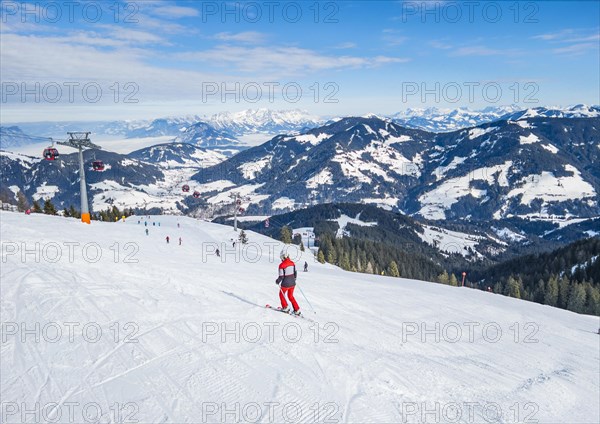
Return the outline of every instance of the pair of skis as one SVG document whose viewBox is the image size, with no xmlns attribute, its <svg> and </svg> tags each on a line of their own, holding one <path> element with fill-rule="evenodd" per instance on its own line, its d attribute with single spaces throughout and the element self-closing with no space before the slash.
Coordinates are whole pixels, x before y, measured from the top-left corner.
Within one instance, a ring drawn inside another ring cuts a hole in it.
<svg viewBox="0 0 600 424">
<path fill-rule="evenodd" d="M 268 304 L 264 306 L 266 307 L 265 308 L 273 310 L 279 312 L 298 318 L 306 319 L 307 320 L 312 321 L 311 319 L 306 317 L 302 314 L 298 315 L 294 314 L 291 310 L 287 311 L 284 310 L 280 307 L 275 307 Z"/>
</svg>

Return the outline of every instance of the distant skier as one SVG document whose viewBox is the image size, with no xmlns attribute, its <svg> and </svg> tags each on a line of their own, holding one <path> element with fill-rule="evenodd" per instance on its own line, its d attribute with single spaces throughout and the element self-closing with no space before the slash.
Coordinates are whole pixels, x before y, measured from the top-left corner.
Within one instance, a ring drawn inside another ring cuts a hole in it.
<svg viewBox="0 0 600 424">
<path fill-rule="evenodd" d="M 220 257 L 220 251 L 217 247 L 215 254 L 216 252 L 216 256 L 219 257 Z"/>
<path fill-rule="evenodd" d="M 235 249 L 236 244 L 235 240 L 234 242 L 233 240 L 232 244 Z"/>
<path fill-rule="evenodd" d="M 169 236 L 166 236 L 166 242 L 168 245 L 170 240 Z"/>
<path fill-rule="evenodd" d="M 294 314 L 300 315 L 300 308 L 293 295 L 296 284 L 297 273 L 295 263 L 290 258 L 284 247 L 280 254 L 281 262 L 279 266 L 279 275 L 275 282 L 280 286 L 279 294 L 282 310 L 285 311 L 289 311 L 289 307 L 286 298 L 286 294 L 293 307 Z"/>
<path fill-rule="evenodd" d="M 155 226 L 155 222 L 151 223 L 154 225 L 152 226 Z"/>
<path fill-rule="evenodd" d="M 180 228 L 180 223 L 177 223 L 177 227 Z"/>
<path fill-rule="evenodd" d="M 178 240 L 179 242 L 180 247 L 182 244 L 182 239 L 180 236 Z"/>
<path fill-rule="evenodd" d="M 28 208 L 25 212 L 26 215 L 30 215 L 31 214 L 31 210 L 29 209 Z"/>
<path fill-rule="evenodd" d="M 147 227 L 148 223 L 146 220 L 144 223 L 145 227 Z"/>
<path fill-rule="evenodd" d="M 145 232 L 148 237 L 149 232 L 148 228 L 146 228 L 145 231 Z"/>
<path fill-rule="evenodd" d="M 304 267 L 304 272 L 307 272 L 308 270 L 308 264 L 305 260 Z"/>
</svg>

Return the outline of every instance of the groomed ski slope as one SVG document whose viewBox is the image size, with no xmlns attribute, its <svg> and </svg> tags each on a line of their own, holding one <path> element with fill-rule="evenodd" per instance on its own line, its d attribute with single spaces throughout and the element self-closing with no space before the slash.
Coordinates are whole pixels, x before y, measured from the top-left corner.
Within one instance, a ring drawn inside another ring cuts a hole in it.
<svg viewBox="0 0 600 424">
<path fill-rule="evenodd" d="M 442 422 L 483 423 L 488 422 L 593 423 L 600 422 L 600 352 L 599 319 L 475 290 L 417 281 L 344 272 L 336 267 L 316 263 L 309 255 L 297 259 L 298 269 L 307 259 L 310 272 L 299 272 L 298 282 L 318 314 L 314 314 L 299 290 L 295 293 L 305 315 L 318 324 L 263 308 L 266 303 L 277 304 L 276 272 L 278 261 L 267 250 L 272 240 L 249 231 L 250 242 L 260 244 L 264 255 L 252 263 L 255 254 L 248 252 L 246 261 L 231 253 L 232 228 L 181 217 L 152 216 L 147 237 L 136 216 L 124 222 L 81 224 L 75 219 L 4 212 L 0 213 L 2 246 L 1 293 L 2 332 L 1 361 L 2 422 L 85 422 L 94 416 L 101 422 L 181 423 L 222 422 Z M 218 243 L 223 257 L 202 254 Z M 92 263 L 99 246 L 102 259 Z M 72 258 L 65 242 L 71 243 Z"/>
</svg>

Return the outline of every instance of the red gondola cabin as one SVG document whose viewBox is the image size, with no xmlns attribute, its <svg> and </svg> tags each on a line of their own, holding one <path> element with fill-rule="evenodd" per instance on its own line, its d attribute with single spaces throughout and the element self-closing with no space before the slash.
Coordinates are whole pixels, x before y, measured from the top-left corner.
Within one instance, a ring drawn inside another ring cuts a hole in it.
<svg viewBox="0 0 600 424">
<path fill-rule="evenodd" d="M 106 168 L 105 167 L 102 161 L 97 160 L 92 162 L 92 167 L 94 171 L 102 171 Z"/>
<path fill-rule="evenodd" d="M 201 192 L 196 191 L 193 193 L 193 197 L 195 198 L 199 198 L 201 194 L 199 193 Z"/>
<path fill-rule="evenodd" d="M 185 192 L 189 192 L 190 190 L 189 184 L 188 186 L 187 184 L 182 186 L 182 191 Z"/>
<path fill-rule="evenodd" d="M 43 154 L 44 159 L 49 160 L 56 160 L 59 158 L 59 154 L 58 149 L 50 147 L 52 148 L 48 148 L 44 149 Z"/>
</svg>

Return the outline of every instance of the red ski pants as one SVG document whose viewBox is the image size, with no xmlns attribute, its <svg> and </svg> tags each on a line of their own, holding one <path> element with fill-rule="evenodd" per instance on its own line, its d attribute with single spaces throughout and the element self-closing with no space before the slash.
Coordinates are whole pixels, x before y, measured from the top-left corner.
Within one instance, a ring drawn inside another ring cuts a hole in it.
<svg viewBox="0 0 600 424">
<path fill-rule="evenodd" d="M 298 304 L 295 299 L 293 294 L 294 292 L 295 286 L 291 286 L 293 287 L 281 287 L 280 290 L 279 295 L 281 303 L 281 305 L 283 309 L 287 308 L 288 304 L 285 296 L 286 294 L 294 309 L 294 311 L 298 311 L 300 309 Z"/>
</svg>

